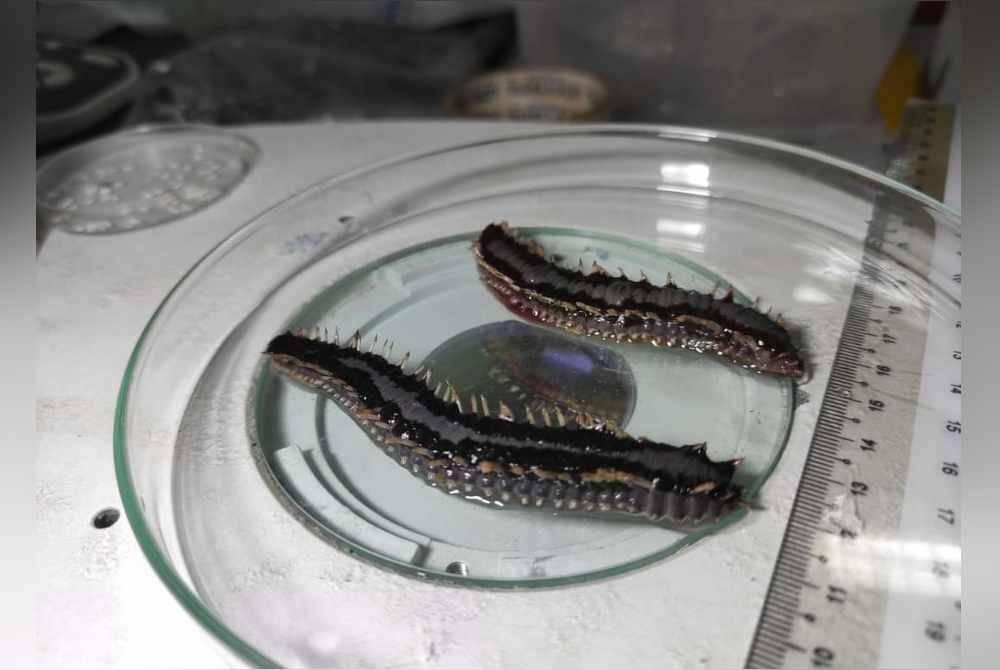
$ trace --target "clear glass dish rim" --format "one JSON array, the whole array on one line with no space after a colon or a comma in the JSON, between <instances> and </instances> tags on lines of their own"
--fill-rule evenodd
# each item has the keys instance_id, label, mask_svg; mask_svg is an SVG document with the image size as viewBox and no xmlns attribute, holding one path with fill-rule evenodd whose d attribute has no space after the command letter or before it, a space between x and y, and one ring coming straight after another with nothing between
<instances>
[{"instance_id":1,"label":"clear glass dish rim","mask_svg":"<svg viewBox=\"0 0 1000 670\"><path fill-rule=\"evenodd\" d=\"M159 317L197 270L209 265L213 258L225 254L255 232L274 212L307 198L337 182L342 182L385 169L441 155L502 144L578 136L659 139L705 142L722 141L762 148L815 161L844 171L916 200L928 208L945 214L945 225L958 229L951 221L961 222L960 214L942 202L875 171L825 153L758 136L686 126L630 124L575 124L569 126L527 131L520 129L486 139L416 152L367 165L325 178L281 200L262 211L213 247L185 272L160 303L148 321L130 354L119 390L115 412L113 436L113 455L116 479L127 519L144 555L155 572L170 592L194 620L246 663L261 668L281 667L241 638L204 606L195 592L187 586L160 551L140 506L130 473L125 438L128 393L132 384L135 367L150 333L159 324Z\"/></svg>"}]
</instances>

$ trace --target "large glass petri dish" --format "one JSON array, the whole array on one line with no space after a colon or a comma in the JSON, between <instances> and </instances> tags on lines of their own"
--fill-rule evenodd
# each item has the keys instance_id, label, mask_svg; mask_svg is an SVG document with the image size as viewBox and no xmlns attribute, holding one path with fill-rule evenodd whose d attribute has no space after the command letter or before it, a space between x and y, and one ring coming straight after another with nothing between
<instances>
[{"instance_id":1,"label":"large glass petri dish","mask_svg":"<svg viewBox=\"0 0 1000 670\"><path fill-rule=\"evenodd\" d=\"M266 666L380 667L416 661L433 668L461 662L505 664L530 662L497 634L444 643L441 629L475 622L513 632L519 621L540 619L556 638L573 620L559 617L567 591L586 587L590 598L615 576L640 570L654 585L670 579L670 555L681 549L710 552L713 534L739 525L739 515L697 533L518 510L496 510L429 489L386 458L334 406L271 375L259 356L270 337L287 327L320 327L377 334L410 351L414 361L443 356L443 344L476 353L467 341L503 343L511 327L536 343L505 354L581 345L519 324L479 286L469 244L484 224L502 219L539 237L548 249L575 264L576 257L676 281L705 291L717 283L733 286L741 300L775 305L800 332L808 356L837 346L814 316L826 297L849 291L854 279L849 260L862 248L872 206L954 229L958 218L938 203L876 174L825 156L761 139L676 128L579 127L545 133L517 135L404 158L321 182L264 213L214 249L188 273L157 310L133 352L121 389L115 429L116 469L128 518L152 566L183 605L244 662ZM712 458L745 457L743 482L751 496L765 488L794 417L795 391L790 383L750 374L690 354L593 345L592 359L607 361L635 398L626 411L628 431L678 443L707 440ZM881 261L909 279L904 299L933 305L932 318L950 319L958 308L934 283L907 271L906 250L884 250ZM590 633L621 654L655 645L655 630L622 635L610 629ZM632 616L636 603L601 599L601 619ZM504 609L500 621L483 619L485 601ZM393 635L377 641L361 629ZM429 611L436 622L414 626Z\"/></svg>"}]
</instances>

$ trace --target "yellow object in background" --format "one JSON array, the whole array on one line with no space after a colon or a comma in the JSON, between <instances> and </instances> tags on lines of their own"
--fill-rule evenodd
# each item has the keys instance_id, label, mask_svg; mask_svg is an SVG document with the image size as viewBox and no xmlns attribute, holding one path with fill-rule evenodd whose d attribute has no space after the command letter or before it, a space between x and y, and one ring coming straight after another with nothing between
<instances>
[{"instance_id":1,"label":"yellow object in background","mask_svg":"<svg viewBox=\"0 0 1000 670\"><path fill-rule=\"evenodd\" d=\"M906 103L912 98L923 97L923 67L908 45L904 40L893 56L876 90L875 100L886 129L890 135L895 135L900 127Z\"/></svg>"}]
</instances>

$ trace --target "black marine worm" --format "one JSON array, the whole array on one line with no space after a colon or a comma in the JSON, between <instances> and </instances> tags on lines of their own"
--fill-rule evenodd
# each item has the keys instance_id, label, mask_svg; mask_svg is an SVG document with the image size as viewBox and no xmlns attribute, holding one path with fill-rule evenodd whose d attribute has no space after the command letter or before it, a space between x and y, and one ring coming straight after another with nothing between
<instances>
[{"instance_id":1,"label":"black marine worm","mask_svg":"<svg viewBox=\"0 0 1000 670\"><path fill-rule=\"evenodd\" d=\"M638 342L660 347L678 347L717 356L749 370L797 379L805 373L803 360L793 344L780 316L774 319L752 307L734 303L731 289L721 298L677 287L670 279L662 286L652 284L644 275L637 281L624 276L613 277L595 261L590 273L583 273L582 262L577 270L566 269L547 260L541 246L533 240L524 240L505 223L487 225L473 246L482 280L510 310L524 318L577 334L618 342Z\"/></svg>"},{"instance_id":2,"label":"black marine worm","mask_svg":"<svg viewBox=\"0 0 1000 670\"><path fill-rule=\"evenodd\" d=\"M446 492L493 500L505 505L600 514L627 515L656 522L684 525L711 522L741 504L742 491L732 480L741 459L717 462L708 459L705 443L677 447L632 436L586 413L567 416L560 408L518 411L479 395L462 398L449 382L433 380L431 370L405 370L409 355L394 363L385 354L386 342L382 342L382 354L376 353L377 335L365 349L358 333L342 343L337 335L329 340L314 329L275 336L265 351L275 369L312 390L327 395L354 418L384 453L427 483Z\"/></svg>"}]
</instances>

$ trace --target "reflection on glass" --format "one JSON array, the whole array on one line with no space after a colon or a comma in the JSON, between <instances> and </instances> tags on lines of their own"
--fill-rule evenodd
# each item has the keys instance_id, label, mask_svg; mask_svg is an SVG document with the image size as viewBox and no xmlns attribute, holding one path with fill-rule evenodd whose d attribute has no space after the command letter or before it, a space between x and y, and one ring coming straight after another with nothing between
<instances>
[{"instance_id":1,"label":"reflection on glass","mask_svg":"<svg viewBox=\"0 0 1000 670\"><path fill-rule=\"evenodd\" d=\"M670 183L679 183L694 186L706 187L709 185L710 167L704 163L663 163L660 169L661 175L664 181Z\"/></svg>"},{"instance_id":2,"label":"reflection on glass","mask_svg":"<svg viewBox=\"0 0 1000 670\"><path fill-rule=\"evenodd\" d=\"M823 282L836 281L854 282L861 267L859 257L852 253L826 245L820 245L816 243L803 243L795 246L805 252L815 257L818 262L806 265L802 272Z\"/></svg>"},{"instance_id":3,"label":"reflection on glass","mask_svg":"<svg viewBox=\"0 0 1000 670\"><path fill-rule=\"evenodd\" d=\"M961 593L961 550L959 546L950 544L888 539L859 539L849 553L842 553L831 545L828 554L830 568L838 573L844 581L863 587L878 588L885 582L891 591L952 598L958 598Z\"/></svg>"},{"instance_id":4,"label":"reflection on glass","mask_svg":"<svg viewBox=\"0 0 1000 670\"><path fill-rule=\"evenodd\" d=\"M796 301L804 303L815 304L825 304L833 302L834 299L828 294L816 287L808 284L796 286L793 292L793 296Z\"/></svg>"},{"instance_id":5,"label":"reflection on glass","mask_svg":"<svg viewBox=\"0 0 1000 670\"><path fill-rule=\"evenodd\" d=\"M668 235L678 235L690 237L698 237L702 235L704 230L704 224L695 222L676 221L668 219L658 219L657 224L657 232Z\"/></svg>"}]
</instances>

